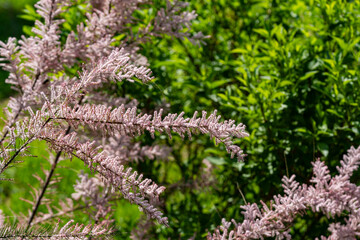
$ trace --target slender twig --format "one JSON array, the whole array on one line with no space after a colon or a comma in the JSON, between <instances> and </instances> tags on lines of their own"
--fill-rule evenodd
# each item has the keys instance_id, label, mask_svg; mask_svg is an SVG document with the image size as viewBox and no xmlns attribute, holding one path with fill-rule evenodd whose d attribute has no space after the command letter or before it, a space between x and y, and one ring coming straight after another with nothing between
<instances>
[{"instance_id":1,"label":"slender twig","mask_svg":"<svg viewBox=\"0 0 360 240\"><path fill-rule=\"evenodd\" d=\"M242 191L241 190L238 182L236 182L237 186L237 188L243 199L246 205L247 205L247 202L245 197Z\"/></svg>"},{"instance_id":2,"label":"slender twig","mask_svg":"<svg viewBox=\"0 0 360 240\"><path fill-rule=\"evenodd\" d=\"M8 129L12 127L16 122L17 118L21 115L20 114L24 108L26 101L24 101L24 96L22 96L21 103L21 104L15 116L12 120L12 123L8 126L7 127L1 139L0 140L0 145L4 141L9 132L9 130ZM32 86L32 90L33 90L36 83L40 76L39 72L37 75L36 73L35 79Z\"/></svg>"},{"instance_id":3,"label":"slender twig","mask_svg":"<svg viewBox=\"0 0 360 240\"><path fill-rule=\"evenodd\" d=\"M41 201L46 191L46 190L50 183L52 177L54 173L60 158L62 151L59 151L56 155L55 159L52 165L52 167L47 177L44 185L42 188L42 189L41 193L37 199L36 203L32 211L27 224L26 231L29 229L34 218L41 203ZM69 126L66 132L66 135L70 133L71 127Z\"/></svg>"},{"instance_id":4,"label":"slender twig","mask_svg":"<svg viewBox=\"0 0 360 240\"><path fill-rule=\"evenodd\" d=\"M14 154L4 165L1 169L0 171L0 175L12 162L26 147L28 145L34 140L37 133L36 133L27 139L27 140ZM38 130L40 131L42 130L51 119L52 118L48 118L44 123L40 129Z\"/></svg>"},{"instance_id":5,"label":"slender twig","mask_svg":"<svg viewBox=\"0 0 360 240\"><path fill-rule=\"evenodd\" d=\"M81 210L91 208L89 207L95 206L98 204L96 203L92 203L84 205L69 209L70 210L60 212L46 217L47 218L42 218L38 220L34 221L33 220L33 225L34 225L47 221L51 219L65 215L69 213L70 213ZM115 198L111 198L110 197L109 202L114 201L120 200L124 198L117 197Z\"/></svg>"},{"instance_id":6,"label":"slender twig","mask_svg":"<svg viewBox=\"0 0 360 240\"><path fill-rule=\"evenodd\" d=\"M284 158L286 170L286 174L289 179L289 173L287 160L285 152L284 153Z\"/></svg>"},{"instance_id":7,"label":"slender twig","mask_svg":"<svg viewBox=\"0 0 360 240\"><path fill-rule=\"evenodd\" d=\"M16 120L19 116L23 108L23 104L21 104L19 109L18 111L13 119L12 123L7 127L9 128L6 128L6 129L1 139L0 140L0 144L2 144L9 132L9 130L8 129L10 128L15 124Z\"/></svg>"}]
</instances>

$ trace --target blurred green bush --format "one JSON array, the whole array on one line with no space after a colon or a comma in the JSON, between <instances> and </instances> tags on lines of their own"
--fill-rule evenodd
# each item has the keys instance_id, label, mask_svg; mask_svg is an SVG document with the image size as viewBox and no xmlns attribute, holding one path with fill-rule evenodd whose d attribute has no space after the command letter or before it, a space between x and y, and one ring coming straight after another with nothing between
<instances>
[{"instance_id":1,"label":"blurred green bush","mask_svg":"<svg viewBox=\"0 0 360 240\"><path fill-rule=\"evenodd\" d=\"M317 158L324 159L334 172L342 156L351 145L359 146L360 88L359 73L360 43L360 1L292 0L288 1L270 0L221 0L217 1L199 0L191 2L190 8L199 13L198 22L193 31L201 31L209 37L200 49L187 42L159 41L156 48L149 44L144 46L144 54L150 58L152 68L172 111L192 112L197 110L217 108L225 118L232 118L245 124L251 136L241 143L248 155L244 163L236 163L217 149L205 144L193 144L186 157L180 161L179 168L185 168L184 175L189 175L188 179L196 178L201 159L206 158L217 167L216 174L219 184L205 194L189 189L182 191L183 198L166 201L170 219L177 219L172 238L176 232L185 238L196 232L198 237L219 223L221 218L242 220L239 205L244 203L240 190L244 195L247 202L269 201L274 194L282 193L280 181L283 175L296 175L299 181L308 182L312 167L310 162ZM299 219L292 232L295 239L311 239L326 233L328 220L323 216L313 214L309 218ZM184 150L175 148L174 155L179 156ZM359 173L352 179L359 184Z\"/></svg>"},{"instance_id":2,"label":"blurred green bush","mask_svg":"<svg viewBox=\"0 0 360 240\"><path fill-rule=\"evenodd\" d=\"M19 17L23 11L26 4L33 5L37 0L0 0L0 41L6 41L10 37L14 37L19 38L22 34L23 30L23 26L27 24L34 24ZM2 71L0 68L0 100L10 96L10 95L15 93L11 90L9 85L4 83L9 73Z\"/></svg>"},{"instance_id":3,"label":"blurred green bush","mask_svg":"<svg viewBox=\"0 0 360 240\"><path fill-rule=\"evenodd\" d=\"M205 137L196 137L191 141L174 136L172 140L157 137L158 142L172 146L173 151L170 160L162 162L148 159L133 166L159 184L169 187L162 199L164 211L169 220L170 228L154 225L149 232L154 239L174 239L203 238L221 222L221 218L241 220L242 216L239 206L249 202L269 201L273 195L282 193L281 176L295 174L300 182L308 182L311 174L311 162L316 158L324 159L333 172L345 152L351 145L358 146L360 142L359 132L360 74L359 68L360 30L360 1L298 0L283 1L277 0L192 0L188 9L194 9L199 16L192 31L200 31L209 36L201 46L192 45L188 40L180 41L168 38L153 40L143 44L142 53L148 58L156 80L147 86L119 83L117 95L139 99L140 108L151 110L160 105L170 112L184 111L188 115L195 111L218 109L224 117L245 123L251 136L238 142L248 155L244 162L238 163L235 159L231 159L222 146L215 147L213 142ZM328 220L320 214L311 214L305 218L298 218L292 232L294 239L311 239L327 233ZM117 207L116 218L123 238L127 237L135 223L128 216L134 214L139 217L136 209L130 209L126 207ZM203 158L211 163L216 184L207 187L201 184L210 179L204 173ZM78 21L77 14L68 12L69 31ZM151 12L138 12L136 17L147 19ZM148 145L154 141L147 135L140 139ZM351 179L359 184L359 173ZM164 1L154 1L160 8Z\"/></svg>"}]
</instances>

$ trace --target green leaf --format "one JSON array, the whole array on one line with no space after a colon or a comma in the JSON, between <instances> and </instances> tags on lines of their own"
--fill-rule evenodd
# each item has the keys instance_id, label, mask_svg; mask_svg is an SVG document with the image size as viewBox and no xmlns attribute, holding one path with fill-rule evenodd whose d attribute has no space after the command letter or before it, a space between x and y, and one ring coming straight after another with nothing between
<instances>
[{"instance_id":1,"label":"green leaf","mask_svg":"<svg viewBox=\"0 0 360 240\"><path fill-rule=\"evenodd\" d=\"M223 85L229 82L229 80L217 80L219 81L210 82L210 84L209 84L211 89L213 89Z\"/></svg>"},{"instance_id":2,"label":"green leaf","mask_svg":"<svg viewBox=\"0 0 360 240\"><path fill-rule=\"evenodd\" d=\"M226 164L226 160L225 162L224 158L220 157L216 157L211 156L204 158L209 161L211 163L217 165L222 165Z\"/></svg>"},{"instance_id":3,"label":"green leaf","mask_svg":"<svg viewBox=\"0 0 360 240\"><path fill-rule=\"evenodd\" d=\"M18 16L18 17L22 19L30 21L34 21L38 19L32 15L23 14Z\"/></svg>"},{"instance_id":4,"label":"green leaf","mask_svg":"<svg viewBox=\"0 0 360 240\"><path fill-rule=\"evenodd\" d=\"M315 75L318 71L311 71L309 72L308 72L303 76L299 79L302 80L300 81L305 80Z\"/></svg>"},{"instance_id":5,"label":"green leaf","mask_svg":"<svg viewBox=\"0 0 360 240\"><path fill-rule=\"evenodd\" d=\"M320 152L321 152L324 157L327 157L329 153L329 148L328 144L321 142L317 144L317 147Z\"/></svg>"},{"instance_id":6,"label":"green leaf","mask_svg":"<svg viewBox=\"0 0 360 240\"><path fill-rule=\"evenodd\" d=\"M240 173L245 165L245 162L235 162L237 163L233 163L232 166L233 167L239 171Z\"/></svg>"},{"instance_id":7,"label":"green leaf","mask_svg":"<svg viewBox=\"0 0 360 240\"><path fill-rule=\"evenodd\" d=\"M336 42L337 42L341 49L346 50L348 45L343 41L345 40L335 37L333 37Z\"/></svg>"},{"instance_id":8,"label":"green leaf","mask_svg":"<svg viewBox=\"0 0 360 240\"><path fill-rule=\"evenodd\" d=\"M227 95L220 93L218 94L216 95L225 101L228 101L228 99Z\"/></svg>"},{"instance_id":9,"label":"green leaf","mask_svg":"<svg viewBox=\"0 0 360 240\"><path fill-rule=\"evenodd\" d=\"M231 49L230 53L239 53L246 54L248 51L244 49L237 48L232 50Z\"/></svg>"},{"instance_id":10,"label":"green leaf","mask_svg":"<svg viewBox=\"0 0 360 240\"><path fill-rule=\"evenodd\" d=\"M326 111L332 114L337 116L338 117L342 119L344 117L341 115L336 111L332 109L327 109Z\"/></svg>"},{"instance_id":11,"label":"green leaf","mask_svg":"<svg viewBox=\"0 0 360 240\"><path fill-rule=\"evenodd\" d=\"M293 85L294 83L290 81L284 80L285 81L281 81L279 85L281 87L283 87L289 85Z\"/></svg>"},{"instance_id":12,"label":"green leaf","mask_svg":"<svg viewBox=\"0 0 360 240\"><path fill-rule=\"evenodd\" d=\"M266 38L269 36L269 32L267 30L263 29L253 29L253 31Z\"/></svg>"},{"instance_id":13,"label":"green leaf","mask_svg":"<svg viewBox=\"0 0 360 240\"><path fill-rule=\"evenodd\" d=\"M277 92L271 95L272 100L273 99L280 98L287 95L285 92Z\"/></svg>"}]
</instances>

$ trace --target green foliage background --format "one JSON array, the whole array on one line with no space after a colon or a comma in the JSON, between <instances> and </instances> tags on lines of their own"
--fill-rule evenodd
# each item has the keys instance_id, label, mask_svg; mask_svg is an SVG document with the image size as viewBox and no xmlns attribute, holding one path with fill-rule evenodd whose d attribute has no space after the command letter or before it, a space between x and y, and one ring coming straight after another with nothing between
<instances>
[{"instance_id":1,"label":"green foliage background","mask_svg":"<svg viewBox=\"0 0 360 240\"><path fill-rule=\"evenodd\" d=\"M189 9L194 9L199 15L191 32L201 31L208 36L201 46L194 46L187 40L177 40L166 37L143 44L142 52L148 59L157 81L146 86L121 83L116 94L138 99L141 108L150 110L161 104L170 103L169 112L184 112L190 117L194 111L218 109L224 119L230 118L245 124L251 137L237 141L248 155L244 162L238 163L235 159L231 159L222 146L217 146L205 136L182 140L176 136L171 140L157 136L157 142L170 145L173 149L172 156L167 162L147 160L133 166L148 177L169 188L163 196L163 209L170 222L169 229L155 224L151 231L151 239L187 239L193 236L197 239L203 238L221 222L221 218L242 220L240 206L248 202L268 201L276 194L282 194L281 183L282 176L295 174L298 181L308 183L311 176L312 161L319 157L327 163L334 174L342 156L351 145L359 146L359 123L360 83L359 79L360 37L360 1L292 0L288 1L270 0L196 0L190 2ZM29 159L18 169L10 169L15 176L19 170L25 177L15 177L15 183L0 185L2 209L6 206L17 212L25 209L29 206L17 199L29 194L25 184L32 182L31 178L25 176L30 168L37 169L42 159ZM321 214L311 214L297 218L292 231L294 239L311 239L326 234L329 221ZM137 209L121 200L116 207L116 222L119 227L119 237L126 238L140 216ZM197 189L191 186L201 178L202 159L207 159L216 167L214 172L217 182L215 186ZM70 195L75 178L62 168L59 172L68 182L62 192ZM78 20L76 14L68 13L69 30ZM84 168L76 160L65 165L76 171ZM151 12L138 12L138 17L142 17L146 23ZM138 138L146 145L154 142L149 136ZM156 7L162 7L164 1L154 1ZM359 183L358 172L351 181Z\"/></svg>"},{"instance_id":2,"label":"green foliage background","mask_svg":"<svg viewBox=\"0 0 360 240\"><path fill-rule=\"evenodd\" d=\"M19 18L19 15L22 14L23 9L26 4L33 5L37 0L18 0L14 1L10 0L0 0L0 40L3 41L7 40L8 37L15 37L19 38L21 35L23 26L27 24L34 24L31 22L27 21L24 19ZM10 88L10 86L4 82L8 74L0 69L0 99L4 99L14 93Z\"/></svg>"}]
</instances>

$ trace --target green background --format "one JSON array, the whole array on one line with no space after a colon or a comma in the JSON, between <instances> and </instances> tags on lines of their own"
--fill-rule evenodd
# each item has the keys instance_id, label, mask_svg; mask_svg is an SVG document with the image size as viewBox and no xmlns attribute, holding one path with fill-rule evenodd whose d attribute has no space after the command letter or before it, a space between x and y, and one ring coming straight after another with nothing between
<instances>
[{"instance_id":1,"label":"green background","mask_svg":"<svg viewBox=\"0 0 360 240\"><path fill-rule=\"evenodd\" d=\"M37 2L34 0L0 0L0 40L4 42L10 37L20 38L23 33L23 25L31 25L34 23L21 18L18 16L22 15L24 8L26 4L32 5ZM4 99L8 97L13 93L9 85L4 83L5 79L6 79L8 74L0 69L0 99Z\"/></svg>"}]
</instances>

